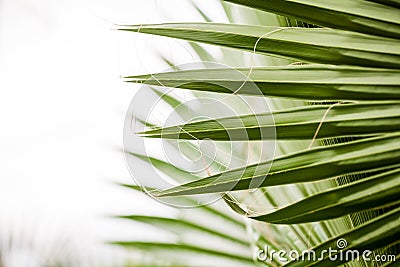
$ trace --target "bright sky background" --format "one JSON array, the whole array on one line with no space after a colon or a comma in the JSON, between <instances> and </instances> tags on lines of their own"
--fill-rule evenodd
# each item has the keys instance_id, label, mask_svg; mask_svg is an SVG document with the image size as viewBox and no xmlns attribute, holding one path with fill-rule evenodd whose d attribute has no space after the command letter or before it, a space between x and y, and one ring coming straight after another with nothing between
<instances>
[{"instance_id":1,"label":"bright sky background","mask_svg":"<svg viewBox=\"0 0 400 267\"><path fill-rule=\"evenodd\" d=\"M124 115L138 86L122 83L120 76L127 74L136 74L165 69L151 45L158 37L140 36L134 33L115 31L113 23L127 24L150 23L165 21L190 21L201 20L186 0L166 1L127 0L0 0L0 192L0 233L12 232L21 239L25 239L28 232L34 234L39 243L43 240L76 239L81 247L85 249L108 239L139 237L144 229L104 217L113 214L171 212L166 207L113 185L114 182L132 183L121 152ZM163 39L163 43L155 41L159 51L169 54L178 63L193 61L191 55L181 47L181 42ZM221 11L215 8L215 0L197 1L203 6L209 5L210 16L218 20L224 20Z\"/></svg>"}]
</instances>

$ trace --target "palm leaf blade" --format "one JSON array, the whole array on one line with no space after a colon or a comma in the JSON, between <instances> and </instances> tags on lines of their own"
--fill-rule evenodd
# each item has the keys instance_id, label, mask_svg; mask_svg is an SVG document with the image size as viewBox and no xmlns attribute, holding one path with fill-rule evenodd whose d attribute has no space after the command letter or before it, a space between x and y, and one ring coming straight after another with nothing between
<instances>
[{"instance_id":1,"label":"palm leaf blade","mask_svg":"<svg viewBox=\"0 0 400 267\"><path fill-rule=\"evenodd\" d=\"M397 102L390 102L388 103L371 103L340 105L330 108L325 105L315 106L309 106L270 113L246 115L226 118L221 118L214 120L208 120L168 127L149 130L141 133L144 137L180 139L202 139L206 138L214 140L225 141L257 140L264 139L274 139L275 137L279 140L288 139L311 139L314 135L322 120L322 126L317 134L317 138L337 137L346 136L356 136L392 132L400 129L400 110Z\"/></svg>"},{"instance_id":2,"label":"palm leaf blade","mask_svg":"<svg viewBox=\"0 0 400 267\"><path fill-rule=\"evenodd\" d=\"M189 244L176 243L156 242L127 241L116 241L114 242L110 242L110 244L119 245L124 247L137 249L142 250L162 251L169 252L173 251L181 253L186 253L184 252L193 253L197 253L205 255L220 257L229 259L235 261L243 262L249 264L253 264L253 260L250 258L231 253L202 247Z\"/></svg>"},{"instance_id":3,"label":"palm leaf blade","mask_svg":"<svg viewBox=\"0 0 400 267\"><path fill-rule=\"evenodd\" d=\"M358 211L380 207L398 201L398 196L400 192L400 168L396 170L377 175L354 183L323 192L299 201L286 207L282 208L271 213L250 218L262 221L274 223L281 223L286 224L312 222L335 218Z\"/></svg>"},{"instance_id":4,"label":"palm leaf blade","mask_svg":"<svg viewBox=\"0 0 400 267\"><path fill-rule=\"evenodd\" d=\"M400 72L396 70L381 70L365 68L324 66L318 65L306 66L273 67L249 69L238 69L243 75L232 75L232 69L205 69L160 73L148 75L132 76L126 77L126 81L161 86L176 87L193 90L222 93L234 93L248 95L258 95L262 94L268 96L287 97L305 99L331 100L335 99L350 100L400 100L399 90L400 86ZM256 91L252 83L256 85L261 92Z\"/></svg>"},{"instance_id":5,"label":"palm leaf blade","mask_svg":"<svg viewBox=\"0 0 400 267\"><path fill-rule=\"evenodd\" d=\"M169 196L193 194L199 194L249 189L253 186L260 187L273 186L294 183L298 183L314 181L336 177L342 175L359 172L392 167L398 165L400 157L400 134L394 134L381 137L370 138L359 141L327 147L323 147L307 150L277 158L273 161L268 161L224 172L162 191L157 195L162 196Z\"/></svg>"},{"instance_id":6,"label":"palm leaf blade","mask_svg":"<svg viewBox=\"0 0 400 267\"><path fill-rule=\"evenodd\" d=\"M225 1L247 6L265 11L296 18L300 20L327 27L354 31L384 36L400 38L400 16L396 9L382 5L362 0L351 0L333 1L325 0L316 2L311 0L294 0L290 1L280 0L271 0L267 1L259 0L223 0ZM386 1L390 2L398 4L398 1Z\"/></svg>"},{"instance_id":7,"label":"palm leaf blade","mask_svg":"<svg viewBox=\"0 0 400 267\"><path fill-rule=\"evenodd\" d=\"M398 208L374 219L369 222L358 227L348 232L329 240L312 249L316 252L316 255L321 255L323 249L327 251L331 248L337 248L337 240L342 239L346 240L347 246L341 250L337 250L332 256L351 250L356 250L361 251L377 249L398 242L397 236L400 234L400 208ZM318 261L310 262L307 258L303 260L289 262L286 266L290 267L311 266L337 266L338 261L333 261L329 259L329 256L325 255L324 259L318 259Z\"/></svg>"},{"instance_id":8,"label":"palm leaf blade","mask_svg":"<svg viewBox=\"0 0 400 267\"><path fill-rule=\"evenodd\" d=\"M315 28L287 28L243 25L214 23L185 23L169 24L165 24L121 26L120 30L139 32L164 36L240 49L246 51L295 59L308 62L322 63L344 65L352 65L376 67L387 67L400 68L399 58L400 56L400 50L396 41L389 38L380 38L367 35L336 30Z\"/></svg>"}]
</instances>

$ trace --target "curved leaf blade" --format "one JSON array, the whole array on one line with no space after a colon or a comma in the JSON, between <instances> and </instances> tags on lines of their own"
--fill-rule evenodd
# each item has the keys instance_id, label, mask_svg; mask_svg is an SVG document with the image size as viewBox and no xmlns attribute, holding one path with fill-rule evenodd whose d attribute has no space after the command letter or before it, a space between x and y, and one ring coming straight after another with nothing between
<instances>
[{"instance_id":1,"label":"curved leaf blade","mask_svg":"<svg viewBox=\"0 0 400 267\"><path fill-rule=\"evenodd\" d=\"M330 239L318 246L312 249L316 255L323 255L324 257L315 261L311 261L306 258L303 260L298 258L298 261L292 261L285 265L286 267L319 266L338 266L338 260L332 261L328 256L337 256L339 259L339 253L345 253L350 250L352 251L356 250L361 252L360 256L365 249L370 251L390 245L399 242L398 237L400 233L400 207L361 225L348 232ZM333 249L337 249L337 240L342 239L346 240L347 244L345 248L337 250L330 255L328 253L322 254L323 250L329 251L329 248ZM342 264L346 262L346 257L343 258Z\"/></svg>"},{"instance_id":2,"label":"curved leaf blade","mask_svg":"<svg viewBox=\"0 0 400 267\"><path fill-rule=\"evenodd\" d=\"M313 222L335 218L367 209L376 208L395 203L399 201L400 187L400 169L391 171L358 181L354 183L332 189L309 197L265 215L249 217L256 220L272 223L287 224Z\"/></svg>"},{"instance_id":3,"label":"curved leaf blade","mask_svg":"<svg viewBox=\"0 0 400 267\"><path fill-rule=\"evenodd\" d=\"M245 246L249 246L249 243L238 238L233 235L229 235L219 231L195 223L181 218L178 219L154 216L136 215L125 215L116 217L119 218L131 220L147 224L158 227L162 229L170 229L175 232L181 232L182 230L197 231L204 233L213 235L236 243Z\"/></svg>"},{"instance_id":4,"label":"curved leaf blade","mask_svg":"<svg viewBox=\"0 0 400 267\"><path fill-rule=\"evenodd\" d=\"M383 103L369 103L338 105L334 107L323 105L309 106L280 111L269 113L245 115L235 117L221 118L214 120L207 120L162 128L153 129L140 133L145 137L172 139L209 139L221 141L235 141L269 139L312 139L323 118L322 124L317 134L317 138L341 137L346 136L359 136L375 134L388 133L400 130L400 110L398 102L385 102Z\"/></svg>"},{"instance_id":5,"label":"curved leaf blade","mask_svg":"<svg viewBox=\"0 0 400 267\"><path fill-rule=\"evenodd\" d=\"M334 145L327 147L320 147L299 152L279 157L272 161L268 161L224 172L195 181L183 184L160 192L157 196L172 196L223 192L249 189L256 185L256 188L261 187L274 186L286 184L307 182L327 179L347 174L372 170L390 168L400 164L400 134L391 134L383 136L365 139L348 143Z\"/></svg>"},{"instance_id":6,"label":"curved leaf blade","mask_svg":"<svg viewBox=\"0 0 400 267\"><path fill-rule=\"evenodd\" d=\"M213 23L169 23L165 24L134 25L120 26L120 30L130 31L164 36L234 48L257 53L300 60L308 62L343 65L351 65L386 68L400 68L400 49L396 40L388 38L377 37L356 33L337 30L318 28L291 28L245 25Z\"/></svg>"},{"instance_id":7,"label":"curved leaf blade","mask_svg":"<svg viewBox=\"0 0 400 267\"><path fill-rule=\"evenodd\" d=\"M396 70L330 66L318 65L306 65L302 66L269 67L250 69L238 69L243 75L232 75L232 69L202 69L160 73L148 75L132 76L126 77L126 81L159 86L175 87L192 90L222 93L232 93L233 88L235 93L246 95L257 95L261 93L254 91L254 84L258 87L263 95L270 96L320 100L400 100L400 71ZM250 73L247 80L246 73Z\"/></svg>"},{"instance_id":8,"label":"curved leaf blade","mask_svg":"<svg viewBox=\"0 0 400 267\"><path fill-rule=\"evenodd\" d=\"M250 258L231 253L202 247L189 244L176 243L156 242L151 242L129 241L116 241L114 242L110 242L110 244L117 245L129 248L134 248L136 249L157 251L158 250L170 252L173 251L178 251L181 253L197 253L206 255L226 258L235 261L243 262L249 264L254 264L253 260Z\"/></svg>"},{"instance_id":9,"label":"curved leaf blade","mask_svg":"<svg viewBox=\"0 0 400 267\"><path fill-rule=\"evenodd\" d=\"M368 0L368 1L381 4L393 7L400 8L400 1L398 0Z\"/></svg>"},{"instance_id":10,"label":"curved leaf blade","mask_svg":"<svg viewBox=\"0 0 400 267\"><path fill-rule=\"evenodd\" d=\"M304 21L322 26L383 36L398 38L400 37L400 16L397 9L363 0L339 0L335 1L325 0L320 1L306 0L293 0L289 1L281 0L270 0L266 1L260 0L224 0L224 1L238 4L294 18ZM398 4L398 0L388 0L387 2Z\"/></svg>"}]
</instances>

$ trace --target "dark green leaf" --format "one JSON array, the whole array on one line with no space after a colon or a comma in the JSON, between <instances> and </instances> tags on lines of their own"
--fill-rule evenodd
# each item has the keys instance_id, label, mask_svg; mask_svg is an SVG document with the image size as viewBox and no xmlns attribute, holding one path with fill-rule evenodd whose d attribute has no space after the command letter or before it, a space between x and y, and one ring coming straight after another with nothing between
<instances>
[{"instance_id":1,"label":"dark green leaf","mask_svg":"<svg viewBox=\"0 0 400 267\"><path fill-rule=\"evenodd\" d=\"M363 0L321 0L317 1L313 0L293 0L289 1L285 0L225 0L223 1L239 4L269 12L295 18L307 22L313 23L322 26L377 35L398 38L400 37L400 13L398 9ZM384 2L396 3L398 6L398 0L390 0Z\"/></svg>"},{"instance_id":2,"label":"dark green leaf","mask_svg":"<svg viewBox=\"0 0 400 267\"><path fill-rule=\"evenodd\" d=\"M224 93L233 93L249 95L261 95L320 100L400 100L400 71L353 67L341 67L318 65L306 65L304 66L270 67L252 69L248 79L245 78L250 69L238 69L243 75L236 73L231 69L205 69L160 73L148 75L132 76L126 77L126 81L144 83L152 85L175 87L201 91ZM156 79L151 79L151 75L155 75Z\"/></svg>"},{"instance_id":3,"label":"dark green leaf","mask_svg":"<svg viewBox=\"0 0 400 267\"><path fill-rule=\"evenodd\" d=\"M224 172L162 191L157 195L162 196L170 196L232 191L253 188L314 181L331 178L347 174L391 167L400 163L400 134L389 135L361 140L343 144L339 144L327 147L320 147L299 152L279 157L272 161L267 161L252 165Z\"/></svg>"},{"instance_id":4,"label":"dark green leaf","mask_svg":"<svg viewBox=\"0 0 400 267\"><path fill-rule=\"evenodd\" d=\"M312 139L320 124L321 126L316 137L321 138L348 136L358 136L376 134L396 131L400 131L400 110L398 102L385 102L383 103L370 103L338 105L331 107L326 105L314 106L309 106L263 114L248 115L195 122L163 128L157 128L141 133L146 137L180 139L202 139L206 138L215 140L228 141L270 139Z\"/></svg>"},{"instance_id":5,"label":"dark green leaf","mask_svg":"<svg viewBox=\"0 0 400 267\"><path fill-rule=\"evenodd\" d=\"M285 267L315 266L319 266L323 267L328 266L337 266L341 263L346 263L346 257L343 257L344 260L340 262L339 260L334 261L329 258L329 253L321 254L324 249L327 252L330 248L337 251L330 254L333 258L336 254L338 259L340 259L340 253L346 253L346 251L350 251L358 250L361 256L364 250L370 250L370 251L390 245L399 241L398 237L400 234L400 207L394 210L376 218L363 225L357 227L348 232L334 238L332 238L318 246L312 249L318 257L322 255L324 257L313 262L306 259L297 261L289 262ZM343 249L338 249L337 243L340 238L347 242L347 246ZM373 260L373 255L370 255L371 260Z\"/></svg>"},{"instance_id":6,"label":"dark green leaf","mask_svg":"<svg viewBox=\"0 0 400 267\"><path fill-rule=\"evenodd\" d=\"M387 206L391 203L399 201L400 189L400 169L398 169L381 174L347 185L339 187L314 195L265 215L250 217L253 219L273 223L286 224L301 223L319 221L335 218L359 211L378 207Z\"/></svg>"},{"instance_id":7,"label":"dark green leaf","mask_svg":"<svg viewBox=\"0 0 400 267\"><path fill-rule=\"evenodd\" d=\"M288 28L244 25L209 23L178 23L176 24L157 24L153 25L121 26L121 30L131 31L165 36L223 46L264 54L295 59L308 62L376 67L387 68L400 68L400 49L397 40L337 30L318 28Z\"/></svg>"}]
</instances>

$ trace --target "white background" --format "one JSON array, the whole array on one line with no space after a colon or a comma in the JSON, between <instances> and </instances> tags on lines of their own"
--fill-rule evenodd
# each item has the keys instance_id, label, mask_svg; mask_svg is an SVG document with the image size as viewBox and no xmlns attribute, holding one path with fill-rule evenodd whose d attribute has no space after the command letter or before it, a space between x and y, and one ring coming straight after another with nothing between
<instances>
[{"instance_id":1,"label":"white background","mask_svg":"<svg viewBox=\"0 0 400 267\"><path fill-rule=\"evenodd\" d=\"M150 235L145 228L124 223L106 217L114 214L172 212L167 208L113 184L117 182L132 183L121 152L123 123L126 110L137 88L134 84L126 84L121 81L122 75L160 71L166 67L157 56L162 52L179 63L193 61L192 56L184 49L179 49L181 42L153 37L142 37L135 33L115 31L115 24L155 23L165 21L202 21L191 6L191 1L107 0L66 1L62 0L0 0L0 227L2 235L11 234L22 243L32 239L40 246L51 247L61 239L66 239L85 251L103 249L102 257L115 257L115 251L102 243L107 240L140 238ZM218 20L225 20L215 1L198 1L203 6L207 7L210 16Z\"/></svg>"}]
</instances>

